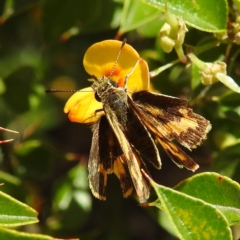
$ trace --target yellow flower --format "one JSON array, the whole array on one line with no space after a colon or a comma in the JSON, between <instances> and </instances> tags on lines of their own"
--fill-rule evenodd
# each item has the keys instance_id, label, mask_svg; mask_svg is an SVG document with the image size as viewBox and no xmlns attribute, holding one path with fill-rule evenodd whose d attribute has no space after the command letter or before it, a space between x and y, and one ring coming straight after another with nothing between
<instances>
[{"instance_id":1,"label":"yellow flower","mask_svg":"<svg viewBox=\"0 0 240 240\"><path fill-rule=\"evenodd\" d=\"M86 51L83 62L84 68L91 76L93 75L98 78L105 76L116 82L117 82L118 87L123 87L125 78L128 73L130 73L137 61L140 60L134 71L130 76L127 83L128 95L132 92L149 89L149 72L147 63L141 59L138 53L129 44L125 44L121 52L115 68L114 72L111 74L122 44L122 41L112 40L107 40L100 42L93 45ZM72 122L87 123L92 123L97 121L100 116L104 115L104 111L96 111L103 109L102 103L97 101L94 97L93 88L89 87L80 90L70 97L65 106L64 111Z\"/></svg>"}]
</instances>

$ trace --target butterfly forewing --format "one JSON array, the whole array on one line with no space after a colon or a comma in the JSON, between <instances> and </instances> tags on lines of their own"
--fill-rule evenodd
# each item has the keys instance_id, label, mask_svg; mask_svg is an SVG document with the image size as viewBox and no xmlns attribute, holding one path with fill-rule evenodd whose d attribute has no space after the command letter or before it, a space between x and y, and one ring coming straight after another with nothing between
<instances>
[{"instance_id":1,"label":"butterfly forewing","mask_svg":"<svg viewBox=\"0 0 240 240\"><path fill-rule=\"evenodd\" d=\"M199 166L181 149L171 142L172 139L175 139L184 146L190 149L196 147L205 138L207 133L211 128L209 121L197 114L193 113L191 109L187 107L187 102L188 101L159 94L152 93L145 91L134 93L132 97L134 101L130 100L130 104L135 111L139 116L143 123L159 142L172 160L180 167L185 167L190 170L195 171Z\"/></svg>"},{"instance_id":2,"label":"butterfly forewing","mask_svg":"<svg viewBox=\"0 0 240 240\"><path fill-rule=\"evenodd\" d=\"M135 150L126 139L125 135L119 127L117 123L113 121L111 121L112 126L114 129L115 134L116 134L125 157L129 172L131 176L133 184L136 190L140 202L145 202L149 197L149 185L146 180L142 174L140 166L140 159L138 155Z\"/></svg>"},{"instance_id":3,"label":"butterfly forewing","mask_svg":"<svg viewBox=\"0 0 240 240\"><path fill-rule=\"evenodd\" d=\"M147 117L149 121L154 122L158 131L162 133L163 136L169 140L175 139L181 144L185 147L189 149L194 148L202 142L202 140L206 138L206 134L210 131L211 127L210 122L201 116L193 112L191 108L188 108L186 100L172 97L164 95L145 91L141 91L133 94L132 98L136 104Z\"/></svg>"},{"instance_id":4,"label":"butterfly forewing","mask_svg":"<svg viewBox=\"0 0 240 240\"><path fill-rule=\"evenodd\" d=\"M127 129L128 124L132 121L128 118L127 95L123 89L119 88L111 87L108 91L101 95L101 98L103 105L104 110L106 114L106 117L116 137L124 155L124 158L126 163L134 186L138 195L140 202L144 202L148 199L149 195L149 185L146 180L142 174L141 169L141 163L142 161L137 152L134 146L128 140L129 131Z\"/></svg>"},{"instance_id":5,"label":"butterfly forewing","mask_svg":"<svg viewBox=\"0 0 240 240\"><path fill-rule=\"evenodd\" d=\"M151 163L157 168L160 169L161 167L161 162L155 142L151 134L141 120L134 110L129 104L129 97L128 100L128 105L127 118L128 120L124 126L120 126L125 134L126 138L134 147L138 153L138 154L142 160L143 161L147 160Z\"/></svg>"}]
</instances>

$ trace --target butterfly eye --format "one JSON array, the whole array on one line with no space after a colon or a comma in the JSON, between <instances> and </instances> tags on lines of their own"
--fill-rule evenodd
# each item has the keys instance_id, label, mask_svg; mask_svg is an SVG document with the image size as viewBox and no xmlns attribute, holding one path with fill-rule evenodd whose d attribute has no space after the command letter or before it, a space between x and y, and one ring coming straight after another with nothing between
<instances>
[{"instance_id":1,"label":"butterfly eye","mask_svg":"<svg viewBox=\"0 0 240 240\"><path fill-rule=\"evenodd\" d=\"M101 99L97 92L95 92L94 96L97 101L100 102L101 102Z\"/></svg>"},{"instance_id":2,"label":"butterfly eye","mask_svg":"<svg viewBox=\"0 0 240 240\"><path fill-rule=\"evenodd\" d=\"M110 82L112 85L112 86L117 88L118 87L118 83L112 80L110 80Z\"/></svg>"}]
</instances>

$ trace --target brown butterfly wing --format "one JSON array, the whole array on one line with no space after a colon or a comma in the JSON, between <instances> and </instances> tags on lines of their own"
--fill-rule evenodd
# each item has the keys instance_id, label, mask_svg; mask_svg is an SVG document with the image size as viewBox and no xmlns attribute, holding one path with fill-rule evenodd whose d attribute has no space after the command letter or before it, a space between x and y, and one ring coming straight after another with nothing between
<instances>
[{"instance_id":1,"label":"brown butterfly wing","mask_svg":"<svg viewBox=\"0 0 240 240\"><path fill-rule=\"evenodd\" d=\"M133 101L130 103L132 107L142 120L143 124L147 126L148 130L155 136L171 158L177 165L195 171L199 166L185 153L181 149L171 142L172 139L175 139L181 144L189 149L194 148L201 143L202 139L206 138L206 135L211 128L209 121L197 114L193 113L192 109L188 108L186 100L172 97L155 93L151 93L146 91L140 91L132 95Z\"/></svg>"},{"instance_id":2,"label":"brown butterfly wing","mask_svg":"<svg viewBox=\"0 0 240 240\"><path fill-rule=\"evenodd\" d=\"M103 107L105 114L112 131L115 138L111 137L112 139L116 139L115 142L117 142L121 149L123 154L120 157L121 162L116 163L115 172L118 176L118 166L122 163L127 166L130 175L140 201L140 202L144 202L149 196L149 184L143 176L141 170L143 168L147 172L146 165L145 167L144 160L145 158L150 160L158 169L161 165L160 159L156 145L150 133L138 117L134 112L128 105L128 97L124 89L120 88L111 87L106 91L101 94L101 100L103 103ZM109 158L108 154L106 157Z\"/></svg>"},{"instance_id":3,"label":"brown butterfly wing","mask_svg":"<svg viewBox=\"0 0 240 240\"><path fill-rule=\"evenodd\" d=\"M139 116L131 106L129 104L128 109L127 118L128 120L125 125L126 126L120 126L125 135L127 139L131 144L134 148L138 154L142 162L146 162L144 161L147 160L157 168L160 169L161 167L161 162L158 150L153 137L144 124ZM128 101L129 103L129 99L128 97Z\"/></svg>"},{"instance_id":4,"label":"brown butterfly wing","mask_svg":"<svg viewBox=\"0 0 240 240\"><path fill-rule=\"evenodd\" d=\"M158 120L158 124L157 128L161 132L163 136L170 140L175 139L181 144L185 147L189 149L197 147L197 145L201 144L202 140L206 138L207 133L211 130L211 126L210 122L203 117L193 112L193 110L187 106L188 102L186 100L172 97L164 95L145 91L141 91L133 94L133 99L136 104L144 111L146 115Z\"/></svg>"},{"instance_id":5,"label":"brown butterfly wing","mask_svg":"<svg viewBox=\"0 0 240 240\"><path fill-rule=\"evenodd\" d=\"M123 152L123 155L122 160L127 164L130 175L137 194L140 202L145 202L149 197L149 188L150 190L149 184L142 174L141 169L144 165L136 150L128 140L125 133L126 133L126 128L119 121L118 122L113 112L113 114L108 114L106 115L109 123L111 127L114 132L120 146Z\"/></svg>"},{"instance_id":6,"label":"brown butterfly wing","mask_svg":"<svg viewBox=\"0 0 240 240\"><path fill-rule=\"evenodd\" d=\"M123 153L114 133L111 128L105 116L102 116L97 123L93 126L93 136L91 149L89 159L88 165L89 175L89 184L94 196L102 200L106 200L107 175L114 172L117 176L119 178L124 198L130 195L133 189L132 185L132 181L130 176L126 165L122 158L124 158Z\"/></svg>"}]
</instances>

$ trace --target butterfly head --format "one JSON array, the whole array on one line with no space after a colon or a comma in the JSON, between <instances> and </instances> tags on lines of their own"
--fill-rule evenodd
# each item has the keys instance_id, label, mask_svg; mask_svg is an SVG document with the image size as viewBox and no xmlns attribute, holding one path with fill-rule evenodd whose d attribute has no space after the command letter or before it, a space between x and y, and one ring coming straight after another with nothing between
<instances>
[{"instance_id":1,"label":"butterfly head","mask_svg":"<svg viewBox=\"0 0 240 240\"><path fill-rule=\"evenodd\" d=\"M95 76L93 76L93 83L91 87L94 91L95 93L95 99L100 102L101 100L102 95L106 93L110 88L114 87L118 87L116 82L115 81L111 81L111 79L105 76L98 78Z\"/></svg>"}]
</instances>

